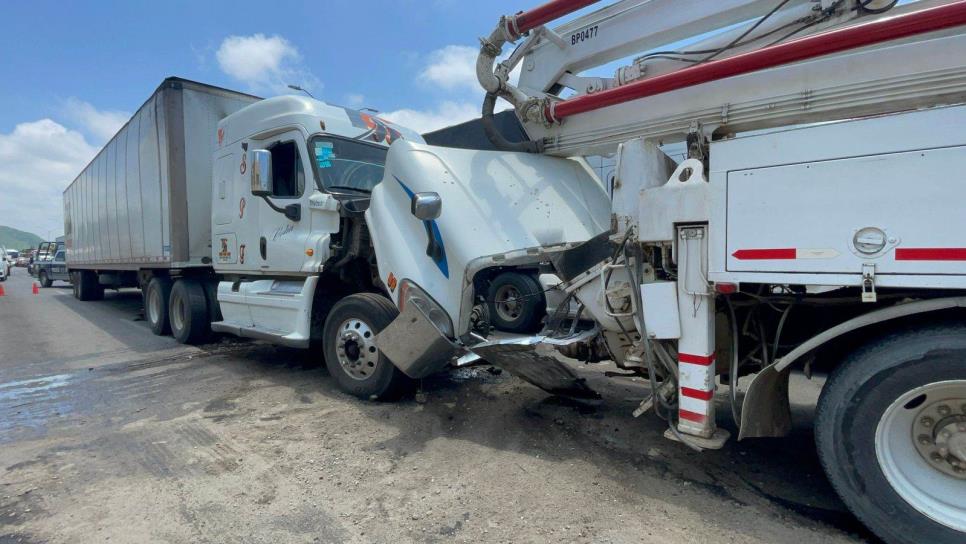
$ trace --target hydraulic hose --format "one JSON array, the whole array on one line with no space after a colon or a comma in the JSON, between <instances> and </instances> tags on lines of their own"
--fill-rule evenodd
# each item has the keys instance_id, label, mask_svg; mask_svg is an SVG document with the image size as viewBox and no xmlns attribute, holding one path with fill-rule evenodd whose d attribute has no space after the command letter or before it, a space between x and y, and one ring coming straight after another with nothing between
<instances>
[{"instance_id":1,"label":"hydraulic hose","mask_svg":"<svg viewBox=\"0 0 966 544\"><path fill-rule=\"evenodd\" d=\"M485 96L482 108L482 117L481 119L485 134L489 140L498 150L531 153L538 153L542 152L544 146L542 141L532 140L534 141L512 142L506 139L495 126L494 115L495 105L497 97L495 93L488 92Z\"/></svg>"}]
</instances>

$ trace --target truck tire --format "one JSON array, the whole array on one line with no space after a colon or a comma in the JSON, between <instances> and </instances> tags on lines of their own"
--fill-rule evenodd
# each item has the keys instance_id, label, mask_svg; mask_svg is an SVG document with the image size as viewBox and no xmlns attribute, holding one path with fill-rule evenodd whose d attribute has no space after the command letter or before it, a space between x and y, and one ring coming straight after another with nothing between
<instances>
[{"instance_id":1,"label":"truck tire","mask_svg":"<svg viewBox=\"0 0 966 544\"><path fill-rule=\"evenodd\" d=\"M145 316L153 333L160 336L168 334L170 330L168 302L170 298L171 288L171 279L164 277L153 277L144 292L144 300Z\"/></svg>"},{"instance_id":2,"label":"truck tire","mask_svg":"<svg viewBox=\"0 0 966 544\"><path fill-rule=\"evenodd\" d=\"M96 272L86 270L76 271L77 276L76 285L76 295L79 300L84 301L99 300L103 299L104 292L104 288L99 284Z\"/></svg>"},{"instance_id":3,"label":"truck tire","mask_svg":"<svg viewBox=\"0 0 966 544\"><path fill-rule=\"evenodd\" d=\"M208 306L208 310L209 322L215 322L224 320L220 309L220 305L217 298L218 281L210 280L202 283Z\"/></svg>"},{"instance_id":4,"label":"truck tire","mask_svg":"<svg viewBox=\"0 0 966 544\"><path fill-rule=\"evenodd\" d=\"M343 391L363 399L380 400L393 400L410 390L415 382L404 374L375 347L375 335L389 324L398 314L396 307L385 297L370 293L349 295L336 303L330 311L325 323L323 337L323 348L326 365L330 373Z\"/></svg>"},{"instance_id":5,"label":"truck tire","mask_svg":"<svg viewBox=\"0 0 966 544\"><path fill-rule=\"evenodd\" d=\"M39 275L39 280L41 287L48 288L52 286L53 281L49 277L46 271L42 270Z\"/></svg>"},{"instance_id":6,"label":"truck tire","mask_svg":"<svg viewBox=\"0 0 966 544\"><path fill-rule=\"evenodd\" d=\"M966 323L926 326L893 334L874 341L853 353L829 378L819 400L815 422L815 436L821 462L834 488L851 511L877 535L890 544L909 544L918 543L949 544L966 542L966 369Z\"/></svg>"},{"instance_id":7,"label":"truck tire","mask_svg":"<svg viewBox=\"0 0 966 544\"><path fill-rule=\"evenodd\" d=\"M183 278L176 281L171 289L168 307L170 327L172 334L177 341L183 344L196 344L205 342L208 338L211 331L208 306L204 288L197 280Z\"/></svg>"},{"instance_id":8,"label":"truck tire","mask_svg":"<svg viewBox=\"0 0 966 544\"><path fill-rule=\"evenodd\" d=\"M526 333L537 332L541 327L543 318L546 312L546 302L544 293L538 281L529 275L518 272L504 272L495 277L490 283L487 294L487 304L491 322L498 330L517 333Z\"/></svg>"}]
</instances>

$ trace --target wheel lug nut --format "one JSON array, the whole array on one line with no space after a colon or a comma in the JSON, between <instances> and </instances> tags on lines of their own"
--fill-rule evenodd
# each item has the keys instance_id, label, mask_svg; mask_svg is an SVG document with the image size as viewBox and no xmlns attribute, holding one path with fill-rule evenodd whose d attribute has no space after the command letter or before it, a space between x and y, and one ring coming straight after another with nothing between
<instances>
[{"instance_id":1,"label":"wheel lug nut","mask_svg":"<svg viewBox=\"0 0 966 544\"><path fill-rule=\"evenodd\" d=\"M926 435L919 435L918 440L919 444L923 446L927 446L931 444L932 442L930 436Z\"/></svg>"},{"instance_id":2,"label":"wheel lug nut","mask_svg":"<svg viewBox=\"0 0 966 544\"><path fill-rule=\"evenodd\" d=\"M940 405L937 409L938 413L942 416L946 416L950 415L951 411L950 407L946 405Z\"/></svg>"},{"instance_id":3,"label":"wheel lug nut","mask_svg":"<svg viewBox=\"0 0 966 544\"><path fill-rule=\"evenodd\" d=\"M928 417L924 417L920 420L920 424L924 427L925 427L929 428L933 426L934 422L933 418Z\"/></svg>"}]
</instances>

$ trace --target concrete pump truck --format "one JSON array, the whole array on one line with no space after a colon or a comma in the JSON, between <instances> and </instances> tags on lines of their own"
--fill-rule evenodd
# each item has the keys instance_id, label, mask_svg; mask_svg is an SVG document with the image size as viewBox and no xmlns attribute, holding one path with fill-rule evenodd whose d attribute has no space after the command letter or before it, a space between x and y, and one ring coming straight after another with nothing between
<instances>
[{"instance_id":1,"label":"concrete pump truck","mask_svg":"<svg viewBox=\"0 0 966 544\"><path fill-rule=\"evenodd\" d=\"M851 512L888 543L966 543L966 174L966 2L861 0L624 0L580 15L553 29L545 24L597 2L590 0L559 0L503 18L481 44L476 73L486 94L481 121L495 148L504 151L498 176L491 160L454 175L446 167L457 153L403 142L390 148L386 177L372 199L400 191L396 179L406 179L410 191L439 193L445 211L437 223L445 249L469 247L460 228L477 229L447 212L491 206L475 198L492 179L507 192L557 175L524 157L612 156L617 162L607 193L606 228L584 242L568 233L558 245L542 237L565 228L568 210L535 195L528 204L546 220L533 233L536 244L498 253L477 251L472 260L450 264L448 276L425 266L420 252L378 261L382 277L409 278L426 291L428 312L400 301L401 315L376 336L376 345L403 371L416 375L456 352L458 364L478 356L549 391L583 398L596 396L570 369L570 361L610 361L652 384L634 415L652 411L670 422L666 436L697 449L722 447L729 434L717 426L716 400L729 407L740 439L783 436L790 431L789 374L794 370L827 375L814 417L816 447L829 480ZM472 327L473 308L487 297L480 273L525 274L536 266L560 278L553 290L566 295L537 336L483 337ZM493 123L496 100L509 101L528 139L509 142ZM491 226L497 233L517 230L519 202L512 199ZM376 254L403 240L374 236ZM590 200L586 189L558 195L565 201ZM475 176L454 185L450 179L468 174ZM501 62L507 43L517 45ZM687 150L675 161L670 149ZM739 377L752 380L739 392Z\"/></svg>"}]
</instances>

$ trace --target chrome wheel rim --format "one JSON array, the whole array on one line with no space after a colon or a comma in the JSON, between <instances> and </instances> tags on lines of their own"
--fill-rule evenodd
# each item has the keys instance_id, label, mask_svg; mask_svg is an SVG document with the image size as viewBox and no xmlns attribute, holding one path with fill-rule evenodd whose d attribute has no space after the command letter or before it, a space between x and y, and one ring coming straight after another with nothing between
<instances>
[{"instance_id":1,"label":"chrome wheel rim","mask_svg":"<svg viewBox=\"0 0 966 544\"><path fill-rule=\"evenodd\" d=\"M148 296L148 316L151 323L154 324L158 323L160 319L161 309L161 299L160 295L156 289L150 289Z\"/></svg>"},{"instance_id":2,"label":"chrome wheel rim","mask_svg":"<svg viewBox=\"0 0 966 544\"><path fill-rule=\"evenodd\" d=\"M175 297L171 304L170 313L171 324L175 331L183 330L186 319L185 314L185 304L183 299L179 297Z\"/></svg>"},{"instance_id":3,"label":"chrome wheel rim","mask_svg":"<svg viewBox=\"0 0 966 544\"><path fill-rule=\"evenodd\" d=\"M911 506L934 521L957 531L966 532L966 431L966 380L950 380L925 385L914 389L899 397L884 413L877 426L875 440L877 459L884 475L898 495Z\"/></svg>"},{"instance_id":4,"label":"chrome wheel rim","mask_svg":"<svg viewBox=\"0 0 966 544\"><path fill-rule=\"evenodd\" d=\"M523 307L522 297L519 290L514 285L503 285L497 289L494 295L494 306L497 314L502 320L510 322L517 320L522 313Z\"/></svg>"},{"instance_id":5,"label":"chrome wheel rim","mask_svg":"<svg viewBox=\"0 0 966 544\"><path fill-rule=\"evenodd\" d=\"M361 381L370 378L376 370L379 353L375 343L375 334L367 323L359 319L351 318L342 322L338 329L338 337L336 341L336 352L340 365L344 372L352 378Z\"/></svg>"}]
</instances>

